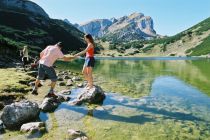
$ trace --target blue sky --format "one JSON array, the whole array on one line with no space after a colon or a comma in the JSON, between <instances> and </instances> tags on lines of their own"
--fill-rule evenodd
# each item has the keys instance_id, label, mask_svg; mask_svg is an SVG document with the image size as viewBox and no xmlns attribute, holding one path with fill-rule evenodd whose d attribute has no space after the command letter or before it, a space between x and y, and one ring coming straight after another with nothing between
<instances>
[{"instance_id":1,"label":"blue sky","mask_svg":"<svg viewBox=\"0 0 210 140\"><path fill-rule=\"evenodd\" d=\"M63 19L67 18L71 23L82 23L93 19L104 18L120 17L126 15L128 15L134 12L139 12L143 13L147 16L151 16L154 21L154 27L157 33L163 35L173 35L182 31L188 28L209 17L210 17L210 0L32 0L42 7L49 15L52 18Z\"/></svg>"}]
</instances>

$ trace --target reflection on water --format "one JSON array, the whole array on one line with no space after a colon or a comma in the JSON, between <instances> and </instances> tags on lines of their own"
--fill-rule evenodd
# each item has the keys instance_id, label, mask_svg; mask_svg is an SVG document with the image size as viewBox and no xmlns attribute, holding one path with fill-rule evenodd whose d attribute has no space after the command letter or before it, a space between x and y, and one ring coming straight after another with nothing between
<instances>
[{"instance_id":1,"label":"reflection on water","mask_svg":"<svg viewBox=\"0 0 210 140\"><path fill-rule=\"evenodd\" d=\"M173 76L195 87L200 90L205 94L210 95L210 59L186 58L144 58L146 59L140 58L131 58L128 60L120 60L115 58L111 58L116 60L97 60L96 65L94 69L94 76L96 83L100 85L105 91L110 92L114 92L119 93L133 97L140 97L145 95L149 95L153 81L160 76ZM64 68L79 71L81 71L83 63L83 60L79 60L68 63L64 63L62 62L58 63L58 66Z\"/></svg>"},{"instance_id":2,"label":"reflection on water","mask_svg":"<svg viewBox=\"0 0 210 140\"><path fill-rule=\"evenodd\" d=\"M95 70L95 74L96 82L106 90L106 98L102 106L71 106L64 102L54 113L55 118L52 122L56 121L58 124L57 132L63 132L70 128L79 129L87 133L87 134L91 140L96 140L100 139L107 140L125 140L129 139L134 140L161 139L165 140L172 139L210 139L210 86L210 61L205 59L187 60L162 60L162 58L155 60L98 60ZM77 70L81 69L83 61L74 61L71 63L58 63L59 67ZM82 89L73 89L71 96L72 100L80 93ZM49 125L51 123L44 114L39 117ZM62 138L66 138L60 133L54 133L52 137Z\"/></svg>"},{"instance_id":3,"label":"reflection on water","mask_svg":"<svg viewBox=\"0 0 210 140\"><path fill-rule=\"evenodd\" d=\"M59 122L59 127L63 127L67 125L73 126L82 129L93 139L134 139L148 139L153 138L168 139L168 136L173 137L172 139L206 139L210 137L210 98L197 89L174 77L168 76L161 76L156 78L152 84L151 89L150 96L146 96L141 98L133 98L113 93L106 93L106 98L102 106L91 107L83 106L79 107L75 106L71 106L65 103L60 106L55 112L55 116ZM73 89L71 96L73 100L83 89ZM161 131L161 133L157 132Z\"/></svg>"}]
</instances>

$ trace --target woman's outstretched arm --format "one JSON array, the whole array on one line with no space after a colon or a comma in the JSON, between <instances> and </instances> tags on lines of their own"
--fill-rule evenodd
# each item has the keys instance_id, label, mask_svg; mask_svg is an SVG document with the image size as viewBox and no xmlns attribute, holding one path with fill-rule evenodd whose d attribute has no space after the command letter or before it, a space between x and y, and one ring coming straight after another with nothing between
<instances>
[{"instance_id":1,"label":"woman's outstretched arm","mask_svg":"<svg viewBox=\"0 0 210 140\"><path fill-rule=\"evenodd\" d=\"M74 55L74 57L80 56L84 54L92 47L94 46L92 45L88 45L88 47L84 50Z\"/></svg>"}]
</instances>

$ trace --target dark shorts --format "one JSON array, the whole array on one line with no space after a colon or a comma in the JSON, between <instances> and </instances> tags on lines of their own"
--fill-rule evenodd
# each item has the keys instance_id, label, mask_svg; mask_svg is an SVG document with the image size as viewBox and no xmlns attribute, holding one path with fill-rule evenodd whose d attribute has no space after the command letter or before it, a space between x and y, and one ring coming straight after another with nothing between
<instances>
[{"instance_id":1,"label":"dark shorts","mask_svg":"<svg viewBox=\"0 0 210 140\"><path fill-rule=\"evenodd\" d=\"M39 64L38 72L38 76L37 79L40 80L44 80L45 76L45 75L49 75L48 76L51 80L52 82L56 82L57 80L57 76L55 71L53 67L49 67L42 64Z\"/></svg>"},{"instance_id":2,"label":"dark shorts","mask_svg":"<svg viewBox=\"0 0 210 140\"><path fill-rule=\"evenodd\" d=\"M22 59L23 65L27 65L27 57L23 57Z\"/></svg>"},{"instance_id":3,"label":"dark shorts","mask_svg":"<svg viewBox=\"0 0 210 140\"><path fill-rule=\"evenodd\" d=\"M85 60L84 66L89 67L94 67L95 63L95 58L93 57L86 57Z\"/></svg>"}]
</instances>

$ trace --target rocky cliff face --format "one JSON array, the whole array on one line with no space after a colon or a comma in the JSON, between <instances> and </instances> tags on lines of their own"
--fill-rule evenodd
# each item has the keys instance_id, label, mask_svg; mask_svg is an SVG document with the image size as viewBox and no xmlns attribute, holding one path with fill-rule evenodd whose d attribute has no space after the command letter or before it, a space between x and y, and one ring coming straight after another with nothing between
<instances>
[{"instance_id":1,"label":"rocky cliff face","mask_svg":"<svg viewBox=\"0 0 210 140\"><path fill-rule=\"evenodd\" d=\"M0 3L0 9L9 10L15 11L18 12L18 11L26 13L31 13L38 16L42 16L48 18L49 18L48 14L38 5L35 3L29 0L1 0Z\"/></svg>"},{"instance_id":2,"label":"rocky cliff face","mask_svg":"<svg viewBox=\"0 0 210 140\"><path fill-rule=\"evenodd\" d=\"M79 29L79 30L85 33L89 33L93 35L95 37L101 37L105 35L105 30L106 32L107 28L111 26L113 22L111 20L107 19L98 19L96 20L95 20L82 24L76 27Z\"/></svg>"},{"instance_id":3,"label":"rocky cliff face","mask_svg":"<svg viewBox=\"0 0 210 140\"><path fill-rule=\"evenodd\" d=\"M144 14L140 13L133 13L133 14L116 19L117 18L107 19L101 19L95 20L79 25L77 23L76 27L81 31L85 33L89 33L93 35L95 37L100 37L98 38L105 37L112 39L114 38L118 40L128 40L142 39L146 39L157 36L157 35L154 29L154 26L152 18L148 16L144 16Z\"/></svg>"}]
</instances>

